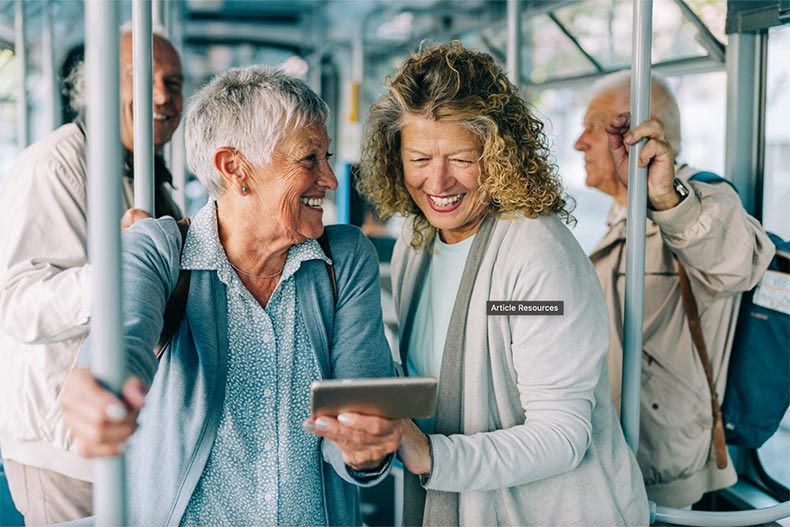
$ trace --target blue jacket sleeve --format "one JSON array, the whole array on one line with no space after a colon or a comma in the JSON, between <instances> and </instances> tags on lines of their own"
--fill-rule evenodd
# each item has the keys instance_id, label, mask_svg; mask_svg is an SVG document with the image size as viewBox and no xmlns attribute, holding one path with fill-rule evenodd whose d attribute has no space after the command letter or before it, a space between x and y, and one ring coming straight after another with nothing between
<instances>
[{"instance_id":1,"label":"blue jacket sleeve","mask_svg":"<svg viewBox=\"0 0 790 527\"><path fill-rule=\"evenodd\" d=\"M332 246L338 292L338 299L335 307L334 330L330 348L332 378L378 377L394 375L394 367L383 327L378 265L378 261L373 244L357 229L350 230L349 236L338 236L340 242ZM390 456L383 468L371 477L362 479L354 477L348 472L340 451L334 443L324 440L322 446L323 459L332 465L338 475L347 482L364 487L376 485L389 474L394 456Z\"/></svg>"},{"instance_id":2,"label":"blue jacket sleeve","mask_svg":"<svg viewBox=\"0 0 790 527\"><path fill-rule=\"evenodd\" d=\"M345 238L337 250L343 251L343 255L333 254L338 288L338 300L335 308L334 329L331 345L332 378L374 377L394 376L394 369L391 353L385 336L383 327L378 262L375 250L371 242L358 230L354 228L353 235Z\"/></svg>"},{"instance_id":3,"label":"blue jacket sleeve","mask_svg":"<svg viewBox=\"0 0 790 527\"><path fill-rule=\"evenodd\" d=\"M122 271L123 325L123 339L126 352L128 373L138 377L150 386L159 364L153 352L162 328L165 305L177 282L180 266L181 234L173 218L164 218L160 220L147 219L135 224L123 234L121 262ZM83 344L79 361L81 365L88 365L93 346L90 335Z\"/></svg>"}]
</instances>

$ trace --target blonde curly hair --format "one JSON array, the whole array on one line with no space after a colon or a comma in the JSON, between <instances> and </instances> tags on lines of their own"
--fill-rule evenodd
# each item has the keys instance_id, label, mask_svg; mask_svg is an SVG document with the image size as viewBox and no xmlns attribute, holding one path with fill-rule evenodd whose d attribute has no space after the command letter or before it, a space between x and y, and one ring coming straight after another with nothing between
<instances>
[{"instance_id":1,"label":"blonde curly hair","mask_svg":"<svg viewBox=\"0 0 790 527\"><path fill-rule=\"evenodd\" d=\"M388 76L385 81L387 92L371 106L363 142L360 176L357 181L357 189L375 205L382 219L386 220L396 214L414 217L411 245L416 249L424 247L435 231L409 194L405 186L401 152L401 129L404 117L415 116L458 123L466 127L480 139L483 148L479 181L482 198L496 214L521 213L532 219L542 214L556 213L568 224L576 222L572 215L573 200L565 194L556 167L550 160L550 151L543 123L534 116L528 103L521 96L491 55L466 49L458 40L421 49L404 62L393 78Z\"/></svg>"}]
</instances>

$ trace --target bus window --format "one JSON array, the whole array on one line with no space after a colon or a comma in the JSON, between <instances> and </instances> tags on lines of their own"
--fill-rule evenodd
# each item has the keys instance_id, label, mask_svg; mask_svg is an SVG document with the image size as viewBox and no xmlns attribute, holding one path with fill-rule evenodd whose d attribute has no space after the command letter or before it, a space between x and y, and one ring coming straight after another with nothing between
<instances>
[{"instance_id":1,"label":"bus window","mask_svg":"<svg viewBox=\"0 0 790 527\"><path fill-rule=\"evenodd\" d=\"M607 230L606 220L608 211L612 204L611 197L585 184L586 177L583 154L574 149L574 143L582 131L582 124L589 96L588 89L559 88L543 90L530 98L530 102L535 106L536 112L546 125L546 130L566 191L576 200L576 209L572 212L578 221L572 231L586 253L590 254Z\"/></svg>"},{"instance_id":2,"label":"bus window","mask_svg":"<svg viewBox=\"0 0 790 527\"><path fill-rule=\"evenodd\" d=\"M790 239L790 226L787 208L790 201L790 126L787 121L787 117L790 113L790 64L787 60L786 50L790 48L790 26L786 25L769 29L769 38L767 76L765 168L763 218L763 223L766 229L775 233L784 239ZM790 409L782 421L778 430L758 451L759 460L766 475L786 489L790 487Z\"/></svg>"},{"instance_id":3,"label":"bus window","mask_svg":"<svg viewBox=\"0 0 790 527\"><path fill-rule=\"evenodd\" d=\"M786 119L790 114L790 63L787 59L787 51L790 47L790 24L770 29L769 35L768 61L767 70L765 173L764 187L763 222L766 229L775 233L784 239L790 239L790 225L787 209L790 198L790 125Z\"/></svg>"},{"instance_id":4,"label":"bus window","mask_svg":"<svg viewBox=\"0 0 790 527\"><path fill-rule=\"evenodd\" d=\"M0 43L0 120L3 124L0 128L0 180L6 173L17 155L16 138L16 129L14 125L16 117L16 62L13 50L6 48L4 44Z\"/></svg>"}]
</instances>

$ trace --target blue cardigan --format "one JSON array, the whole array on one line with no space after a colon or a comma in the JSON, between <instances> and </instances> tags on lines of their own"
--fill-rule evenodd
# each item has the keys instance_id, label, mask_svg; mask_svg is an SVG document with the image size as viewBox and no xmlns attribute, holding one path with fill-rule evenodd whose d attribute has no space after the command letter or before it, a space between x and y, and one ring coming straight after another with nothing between
<instances>
[{"instance_id":1,"label":"blue cardigan","mask_svg":"<svg viewBox=\"0 0 790 527\"><path fill-rule=\"evenodd\" d=\"M178 525L206 464L216 433L224 402L227 368L228 332L226 314L226 289L214 271L192 270L185 320L173 339L169 350L158 363L152 351L161 330L163 309L176 284L180 269L181 234L173 218L143 220L124 233L122 259L124 295L123 321L129 372L152 386L127 451L128 522L133 525ZM393 363L383 329L377 257L374 248L357 228L341 225L327 227L339 294L335 305L330 279L323 260L304 261L295 275L298 300L310 340L324 378L380 377L394 375ZM322 441L322 475L327 525L361 525L356 485L373 486L386 476L388 470L375 479L360 481L348 474L339 449L329 441ZM90 339L86 341L80 362L90 355Z\"/></svg>"}]
</instances>

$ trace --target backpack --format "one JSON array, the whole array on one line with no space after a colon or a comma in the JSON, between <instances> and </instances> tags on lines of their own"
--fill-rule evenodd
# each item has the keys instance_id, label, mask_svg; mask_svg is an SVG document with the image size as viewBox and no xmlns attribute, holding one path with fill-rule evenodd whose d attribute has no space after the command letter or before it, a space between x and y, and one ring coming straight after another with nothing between
<instances>
[{"instance_id":1,"label":"backpack","mask_svg":"<svg viewBox=\"0 0 790 527\"><path fill-rule=\"evenodd\" d=\"M182 322L185 315L191 277L191 269L181 269L176 285L167 302L163 316L163 326L156 346L154 350L156 358L160 360ZM185 218L177 222L181 235L181 253L182 257L190 222L189 218ZM325 262L332 288L334 303L336 307L338 297L336 278L333 265ZM326 230L317 240L326 257L332 258L327 234Z\"/></svg>"},{"instance_id":2,"label":"backpack","mask_svg":"<svg viewBox=\"0 0 790 527\"><path fill-rule=\"evenodd\" d=\"M752 449L758 449L777 429L790 404L790 313L762 305L760 287L773 287L765 281L790 281L790 241L786 241L772 233L767 233L776 248L776 254L769 265L768 270L756 287L743 293L735 331L727 378L726 391L722 406L722 413L727 444ZM737 189L727 180L709 172L699 172L689 179L711 184L726 183ZM784 308L789 307L785 296ZM755 303L755 295L760 303Z\"/></svg>"}]
</instances>

